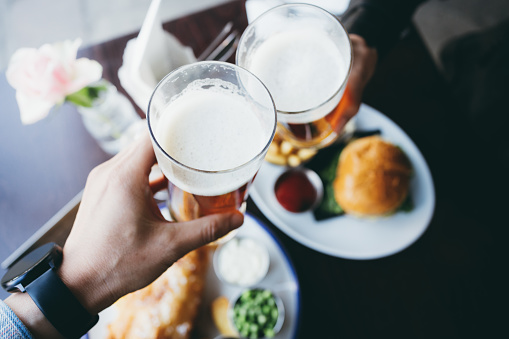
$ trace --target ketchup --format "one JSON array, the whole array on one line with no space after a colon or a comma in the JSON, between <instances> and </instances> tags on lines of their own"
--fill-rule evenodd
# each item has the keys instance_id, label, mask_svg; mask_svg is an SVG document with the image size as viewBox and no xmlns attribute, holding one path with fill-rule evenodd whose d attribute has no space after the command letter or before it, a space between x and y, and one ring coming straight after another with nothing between
<instances>
[{"instance_id":1,"label":"ketchup","mask_svg":"<svg viewBox=\"0 0 509 339\"><path fill-rule=\"evenodd\" d=\"M303 212L310 209L313 205L318 197L318 193L315 187L304 172L299 170L290 170L283 173L276 182L275 187L275 194L278 201L286 210L297 213L299 212Z\"/></svg>"}]
</instances>

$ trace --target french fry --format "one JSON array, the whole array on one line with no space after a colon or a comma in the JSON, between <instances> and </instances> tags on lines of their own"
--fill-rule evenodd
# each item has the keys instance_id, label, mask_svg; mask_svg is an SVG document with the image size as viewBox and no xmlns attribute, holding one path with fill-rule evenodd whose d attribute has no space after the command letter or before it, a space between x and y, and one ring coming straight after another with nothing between
<instances>
[{"instance_id":1,"label":"french fry","mask_svg":"<svg viewBox=\"0 0 509 339\"><path fill-rule=\"evenodd\" d=\"M267 153L265 160L274 164L282 166L286 165L287 160L286 157L283 156L279 154L271 154Z\"/></svg>"},{"instance_id":2,"label":"french fry","mask_svg":"<svg viewBox=\"0 0 509 339\"><path fill-rule=\"evenodd\" d=\"M280 148L278 144L274 142L272 142L269 146L267 153L268 154L276 155L280 152L279 151Z\"/></svg>"},{"instance_id":3,"label":"french fry","mask_svg":"<svg viewBox=\"0 0 509 339\"><path fill-rule=\"evenodd\" d=\"M297 155L302 161L306 161L310 159L315 155L316 155L317 151L313 149L300 149L297 151Z\"/></svg>"},{"instance_id":4,"label":"french fry","mask_svg":"<svg viewBox=\"0 0 509 339\"><path fill-rule=\"evenodd\" d=\"M281 139L277 132L274 139L270 145L266 155L265 160L271 163L281 166L287 166L296 167L309 160L316 155L317 151L314 149L303 148L301 149L294 146L289 142Z\"/></svg>"},{"instance_id":5,"label":"french fry","mask_svg":"<svg viewBox=\"0 0 509 339\"><path fill-rule=\"evenodd\" d=\"M211 307L212 315L213 320L216 326L219 331L223 336L232 337L239 337L228 318L228 312L229 302L227 298L223 296L219 296L212 303Z\"/></svg>"},{"instance_id":6,"label":"french fry","mask_svg":"<svg viewBox=\"0 0 509 339\"><path fill-rule=\"evenodd\" d=\"M280 147L280 152L284 155L289 155L292 151L294 149L291 143L290 143L286 141L282 141Z\"/></svg>"},{"instance_id":7,"label":"french fry","mask_svg":"<svg viewBox=\"0 0 509 339\"><path fill-rule=\"evenodd\" d=\"M288 157L288 165L292 167L296 167L300 165L302 162L300 158L296 155L293 154Z\"/></svg>"}]
</instances>

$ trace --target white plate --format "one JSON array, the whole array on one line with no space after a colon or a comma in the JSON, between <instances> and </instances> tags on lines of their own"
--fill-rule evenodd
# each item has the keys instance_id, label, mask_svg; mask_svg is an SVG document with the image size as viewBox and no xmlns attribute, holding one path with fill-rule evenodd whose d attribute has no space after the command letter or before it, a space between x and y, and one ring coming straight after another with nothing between
<instances>
[{"instance_id":1,"label":"white plate","mask_svg":"<svg viewBox=\"0 0 509 339\"><path fill-rule=\"evenodd\" d=\"M302 213L297 214L286 211L277 201L274 194L274 184L285 168L264 162L250 190L250 195L258 207L270 221L290 237L304 245L317 251L333 256L358 260L379 258L397 253L414 243L425 231L433 215L435 203L435 197L434 186L430 171L424 158L416 146L403 130L381 113L363 103L356 117L356 130L369 130L380 129L383 138L401 147L410 159L414 169L414 175L411 181L410 193L414 204L414 209L410 212L399 212L391 216L373 219L359 218L348 215L340 216L320 221L315 220L312 212Z\"/></svg>"},{"instance_id":2,"label":"white plate","mask_svg":"<svg viewBox=\"0 0 509 339\"><path fill-rule=\"evenodd\" d=\"M264 244L269 251L270 259L270 267L267 275L256 287L269 288L282 299L285 309L285 319L282 329L275 338L285 339L290 338L296 338L300 314L300 294L299 285L294 268L287 254L273 234L266 226L249 214L245 218L244 224L239 230L236 236L252 238ZM201 310L196 323L196 338L207 338L212 339L219 335L210 315L210 305L215 298L222 295L230 299L240 294L244 289L240 287L227 284L220 281L215 274L212 263L211 255L210 262ZM88 339L105 339L107 334L107 326L115 317L116 312L115 305L101 312L99 323L88 332Z\"/></svg>"}]
</instances>

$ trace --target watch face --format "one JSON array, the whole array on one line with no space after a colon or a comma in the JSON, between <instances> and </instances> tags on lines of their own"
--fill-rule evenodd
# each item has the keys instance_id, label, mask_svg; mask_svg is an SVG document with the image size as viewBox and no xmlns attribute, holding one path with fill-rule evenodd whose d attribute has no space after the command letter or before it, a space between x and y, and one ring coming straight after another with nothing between
<instances>
[{"instance_id":1,"label":"watch face","mask_svg":"<svg viewBox=\"0 0 509 339\"><path fill-rule=\"evenodd\" d=\"M1 284L4 289L10 292L18 291L20 283L24 288L43 273L52 267L54 260L60 259L61 254L61 250L59 246L53 243L48 243L36 249L20 259L11 267L8 270L1 280Z\"/></svg>"}]
</instances>

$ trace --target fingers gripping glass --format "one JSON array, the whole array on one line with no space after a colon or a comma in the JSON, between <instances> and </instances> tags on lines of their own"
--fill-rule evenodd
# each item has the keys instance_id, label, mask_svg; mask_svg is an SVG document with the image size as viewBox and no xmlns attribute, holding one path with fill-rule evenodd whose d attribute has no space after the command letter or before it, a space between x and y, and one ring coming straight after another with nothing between
<instances>
[{"instance_id":1,"label":"fingers gripping glass","mask_svg":"<svg viewBox=\"0 0 509 339\"><path fill-rule=\"evenodd\" d=\"M169 193L168 206L173 219L179 221L191 220L206 215L237 210L244 211L249 187L253 180L262 162L275 133L276 123L276 114L274 104L268 91L259 79L246 70L232 64L209 61L184 66L169 74L158 84L150 100L147 116L152 141L159 166L169 182Z\"/></svg>"},{"instance_id":2,"label":"fingers gripping glass","mask_svg":"<svg viewBox=\"0 0 509 339\"><path fill-rule=\"evenodd\" d=\"M352 61L352 51L349 36L341 23L335 16L316 6L303 4L289 4L274 8L264 13L248 26L240 40L236 57L236 63L252 72L264 82L273 96L278 114L278 132L285 139L298 147L311 148L319 148L324 147L335 141L341 132L342 124L342 112L339 103L342 98L350 72Z\"/></svg>"}]
</instances>

